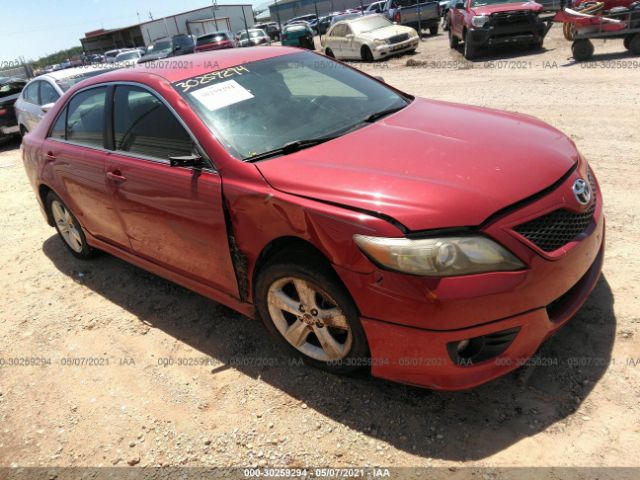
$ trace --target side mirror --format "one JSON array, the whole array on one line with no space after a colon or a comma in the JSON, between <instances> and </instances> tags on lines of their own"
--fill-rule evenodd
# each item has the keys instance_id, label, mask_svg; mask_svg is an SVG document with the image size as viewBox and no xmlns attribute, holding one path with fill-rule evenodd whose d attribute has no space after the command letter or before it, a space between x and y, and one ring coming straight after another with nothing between
<instances>
[{"instance_id":1,"label":"side mirror","mask_svg":"<svg viewBox=\"0 0 640 480\"><path fill-rule=\"evenodd\" d=\"M386 83L383 77L381 76L374 76L372 77L379 81L383 83Z\"/></svg>"},{"instance_id":2,"label":"side mirror","mask_svg":"<svg viewBox=\"0 0 640 480\"><path fill-rule=\"evenodd\" d=\"M47 113L48 111L52 109L55 104L56 103L49 103L41 106L41 111L42 109L43 113Z\"/></svg>"},{"instance_id":3,"label":"side mirror","mask_svg":"<svg viewBox=\"0 0 640 480\"><path fill-rule=\"evenodd\" d=\"M201 156L194 153L194 154L183 156L175 156L169 157L170 165L172 167L191 167L200 168L205 165Z\"/></svg>"}]
</instances>

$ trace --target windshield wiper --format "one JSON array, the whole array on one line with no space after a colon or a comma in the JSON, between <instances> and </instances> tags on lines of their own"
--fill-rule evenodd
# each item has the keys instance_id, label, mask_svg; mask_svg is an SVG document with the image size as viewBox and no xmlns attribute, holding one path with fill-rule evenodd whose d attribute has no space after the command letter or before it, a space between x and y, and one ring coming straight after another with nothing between
<instances>
[{"instance_id":1,"label":"windshield wiper","mask_svg":"<svg viewBox=\"0 0 640 480\"><path fill-rule=\"evenodd\" d=\"M377 120L381 118L389 115L401 110L406 107L406 105L402 105L404 106L390 108L379 112L374 113L365 118L363 121L369 123L375 122Z\"/></svg>"},{"instance_id":2,"label":"windshield wiper","mask_svg":"<svg viewBox=\"0 0 640 480\"><path fill-rule=\"evenodd\" d=\"M279 148L254 155L243 159L243 161L250 162L292 153L332 140L338 137L338 135L328 136L311 139L291 141Z\"/></svg>"}]
</instances>

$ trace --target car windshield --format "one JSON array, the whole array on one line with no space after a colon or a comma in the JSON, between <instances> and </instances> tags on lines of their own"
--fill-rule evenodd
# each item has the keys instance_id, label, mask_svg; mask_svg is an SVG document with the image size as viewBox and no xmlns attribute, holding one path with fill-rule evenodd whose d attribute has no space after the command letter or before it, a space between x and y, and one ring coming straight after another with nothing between
<instances>
[{"instance_id":1,"label":"car windshield","mask_svg":"<svg viewBox=\"0 0 640 480\"><path fill-rule=\"evenodd\" d=\"M505 4L514 3L522 3L523 0L472 0L471 3L471 7L479 7L489 5Z\"/></svg>"},{"instance_id":2,"label":"car windshield","mask_svg":"<svg viewBox=\"0 0 640 480\"><path fill-rule=\"evenodd\" d=\"M214 42L218 42L223 41L228 39L227 35L222 33L216 33L218 34L213 34L200 37L197 40L197 45L201 45Z\"/></svg>"},{"instance_id":3,"label":"car windshield","mask_svg":"<svg viewBox=\"0 0 640 480\"><path fill-rule=\"evenodd\" d=\"M74 85L84 80L112 70L111 68L88 70L85 72L80 73L71 77L56 80L56 84L60 87L63 92L65 92L71 88Z\"/></svg>"},{"instance_id":4,"label":"car windshield","mask_svg":"<svg viewBox=\"0 0 640 480\"><path fill-rule=\"evenodd\" d=\"M169 40L164 40L166 41L161 41L156 43L152 45L152 51L154 54L157 53L161 53L167 51L171 51L172 47L172 42Z\"/></svg>"},{"instance_id":5,"label":"car windshield","mask_svg":"<svg viewBox=\"0 0 640 480\"><path fill-rule=\"evenodd\" d=\"M358 21L352 22L350 25L355 33L365 33L390 26L393 23L381 16L372 16Z\"/></svg>"},{"instance_id":6,"label":"car windshield","mask_svg":"<svg viewBox=\"0 0 640 480\"><path fill-rule=\"evenodd\" d=\"M338 136L365 125L379 114L402 108L408 104L409 100L382 84L348 67L311 53L300 52L249 63L177 82L172 85L188 102L212 132L231 154L237 158L250 161L254 157L295 143Z\"/></svg>"}]
</instances>

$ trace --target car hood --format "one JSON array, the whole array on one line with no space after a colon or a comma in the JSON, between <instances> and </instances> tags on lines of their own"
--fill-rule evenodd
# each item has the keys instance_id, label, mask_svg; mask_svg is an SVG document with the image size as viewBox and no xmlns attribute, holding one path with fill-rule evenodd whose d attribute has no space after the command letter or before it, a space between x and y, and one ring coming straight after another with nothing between
<instances>
[{"instance_id":1,"label":"car hood","mask_svg":"<svg viewBox=\"0 0 640 480\"><path fill-rule=\"evenodd\" d=\"M578 161L579 155L572 141L559 131L532 117L494 110L435 101L416 99L403 110L334 140L291 154L255 163L265 178L275 189L296 195L390 216L412 230L478 225L495 212L545 189L561 178Z\"/></svg>"},{"instance_id":2,"label":"car hood","mask_svg":"<svg viewBox=\"0 0 640 480\"><path fill-rule=\"evenodd\" d=\"M155 60L167 58L170 54L172 52L168 51L164 51L162 52L146 54L139 59L139 63L143 63L151 61L155 61Z\"/></svg>"},{"instance_id":3,"label":"car hood","mask_svg":"<svg viewBox=\"0 0 640 480\"><path fill-rule=\"evenodd\" d=\"M389 26L378 29L372 31L359 34L358 36L368 39L372 40L377 39L385 39L401 34L407 33L411 36L415 30L409 27L398 25L389 25Z\"/></svg>"},{"instance_id":4,"label":"car hood","mask_svg":"<svg viewBox=\"0 0 640 480\"><path fill-rule=\"evenodd\" d=\"M523 11L532 10L538 12L542 10L543 6L535 2L528 2L508 3L480 6L471 8L471 13L475 15L490 15L494 13L513 11Z\"/></svg>"}]
</instances>

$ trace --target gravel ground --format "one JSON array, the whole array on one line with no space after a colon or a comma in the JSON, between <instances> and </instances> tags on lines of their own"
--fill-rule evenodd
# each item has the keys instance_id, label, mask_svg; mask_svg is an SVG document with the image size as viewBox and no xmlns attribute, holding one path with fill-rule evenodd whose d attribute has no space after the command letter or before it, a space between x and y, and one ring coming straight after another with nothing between
<instances>
[{"instance_id":1,"label":"gravel ground","mask_svg":"<svg viewBox=\"0 0 640 480\"><path fill-rule=\"evenodd\" d=\"M263 327L213 302L104 254L90 263L74 259L43 220L21 164L18 142L0 145L0 209L4 225L0 243L0 348L0 466L123 466L130 465L249 466L549 466L638 466L637 447L640 443L639 264L636 260L640 205L638 111L640 107L640 59L625 54L620 41L596 42L595 61L578 66L556 25L543 51L503 50L471 64L449 48L445 35L424 39L417 54L357 67L385 78L388 83L415 95L523 112L542 118L573 137L599 177L606 203L607 245L604 273L592 296L574 319L541 348L536 366L530 366L475 390L455 393L432 392L367 378L341 378L289 363L272 345ZM35 358L37 365L8 366L8 360L21 357Z\"/></svg>"}]
</instances>

